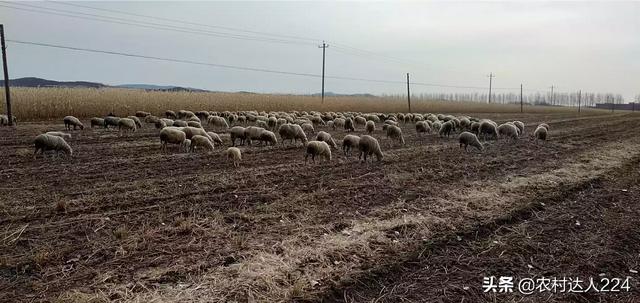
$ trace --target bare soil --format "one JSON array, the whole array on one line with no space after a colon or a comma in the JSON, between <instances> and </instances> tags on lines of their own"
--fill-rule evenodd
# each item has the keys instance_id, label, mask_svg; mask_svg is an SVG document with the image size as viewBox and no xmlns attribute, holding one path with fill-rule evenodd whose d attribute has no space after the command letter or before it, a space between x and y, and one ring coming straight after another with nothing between
<instances>
[{"instance_id":1,"label":"bare soil","mask_svg":"<svg viewBox=\"0 0 640 303\"><path fill-rule=\"evenodd\" d=\"M489 141L483 153L461 151L455 139L432 135L417 137L413 124L402 125L407 145L392 143L379 129L374 135L381 141L385 160L365 164L334 150L332 162L305 163L301 146L243 147L243 163L237 169L222 156L223 146L213 153L160 152L157 130L147 127L127 137L101 129L72 131L73 158L32 156L32 139L41 132L64 129L60 120L21 124L15 129L0 127L0 301L12 302L51 301L71 302L102 301L315 301L423 301L427 302L542 301L533 297L489 297L481 293L482 275L509 273L521 277L556 274L606 275L638 275L628 272L638 264L637 202L637 181L640 116L628 114L591 116L482 114L499 122L518 119L527 123L526 134L518 142ZM550 123L550 141L537 145L529 136L540 121ZM613 300L614 296L601 295L583 302ZM340 140L346 132L321 128ZM614 297L633 303L634 293ZM557 296L550 301L578 300L582 298ZM584 223L578 228L570 224L574 219ZM587 251L596 255L587 259Z\"/></svg>"}]
</instances>

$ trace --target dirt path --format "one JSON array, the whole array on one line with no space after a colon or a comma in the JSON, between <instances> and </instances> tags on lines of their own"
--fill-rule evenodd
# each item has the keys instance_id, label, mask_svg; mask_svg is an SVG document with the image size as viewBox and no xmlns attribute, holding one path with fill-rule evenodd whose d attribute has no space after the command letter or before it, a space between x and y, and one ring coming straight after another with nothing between
<instances>
[{"instance_id":1,"label":"dirt path","mask_svg":"<svg viewBox=\"0 0 640 303\"><path fill-rule=\"evenodd\" d=\"M329 164L304 165L301 148L245 147L243 165L236 170L219 155L159 153L156 130L144 129L130 137L119 138L112 132L86 130L75 133L71 143L77 155L72 160L31 158L30 140L40 131L57 129L61 126L38 122L20 126L16 133L0 128L0 154L7 155L0 158L0 240L0 296L8 301L93 298L148 301L155 298L161 301L240 301L319 300L331 289L345 287L388 261L406 257L440 235L457 234L521 208L526 199L550 190L542 175L556 172L553 187L565 188L589 178L584 174L601 168L600 163L615 164L624 153L639 150L633 130L640 127L639 117L629 115L570 117L528 116L526 133L531 133L537 122L551 121L551 141L539 146L526 137L516 142L489 142L484 154L460 152L455 140L432 136L417 138L412 124L404 126L407 146L394 145L379 132L374 135L380 139L386 156L382 163L362 164L337 152ZM591 164L583 162L585 155L603 156ZM532 188L524 177L538 176ZM345 132L328 130L339 140Z\"/></svg>"}]
</instances>

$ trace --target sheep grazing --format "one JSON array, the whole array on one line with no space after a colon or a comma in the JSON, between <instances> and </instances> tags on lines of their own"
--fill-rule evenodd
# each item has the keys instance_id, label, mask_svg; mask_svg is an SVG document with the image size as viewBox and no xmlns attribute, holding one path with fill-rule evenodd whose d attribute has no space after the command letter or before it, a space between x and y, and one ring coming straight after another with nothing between
<instances>
[{"instance_id":1,"label":"sheep grazing","mask_svg":"<svg viewBox=\"0 0 640 303\"><path fill-rule=\"evenodd\" d=\"M431 133L431 128L427 122L425 121L418 121L415 125L416 131L419 136L421 132L422 133L427 133L427 134Z\"/></svg>"},{"instance_id":2,"label":"sheep grazing","mask_svg":"<svg viewBox=\"0 0 640 303\"><path fill-rule=\"evenodd\" d=\"M229 124L227 122L223 117L215 116L210 116L208 119L208 123L212 125L213 125L214 128L221 128L225 130L229 128Z\"/></svg>"},{"instance_id":3,"label":"sheep grazing","mask_svg":"<svg viewBox=\"0 0 640 303\"><path fill-rule=\"evenodd\" d=\"M217 133L211 132L207 132L207 133L212 140L215 144L219 144L222 145L223 143L222 139L220 137Z\"/></svg>"},{"instance_id":4,"label":"sheep grazing","mask_svg":"<svg viewBox=\"0 0 640 303\"><path fill-rule=\"evenodd\" d=\"M487 137L497 140L498 136L498 133L496 127L495 122L488 120L484 120L480 122L479 131L479 136L483 138L483 140L487 140Z\"/></svg>"},{"instance_id":5,"label":"sheep grazing","mask_svg":"<svg viewBox=\"0 0 640 303\"><path fill-rule=\"evenodd\" d=\"M190 139L195 135L199 135L209 138L207 139L211 139L205 130L201 128L186 126L188 127L181 127L180 129L186 134L186 138L189 139Z\"/></svg>"},{"instance_id":6,"label":"sheep grazing","mask_svg":"<svg viewBox=\"0 0 640 303\"><path fill-rule=\"evenodd\" d=\"M138 111L135 113L135 117L138 117L143 118L147 116L150 116L151 114L151 113L143 111Z\"/></svg>"},{"instance_id":7,"label":"sheep grazing","mask_svg":"<svg viewBox=\"0 0 640 303\"><path fill-rule=\"evenodd\" d=\"M303 123L301 126L305 133L310 135L314 133L315 131L314 127L312 123Z\"/></svg>"},{"instance_id":8,"label":"sheep grazing","mask_svg":"<svg viewBox=\"0 0 640 303\"><path fill-rule=\"evenodd\" d=\"M316 137L316 141L321 141L325 142L330 146L335 149L337 149L337 145L335 141L329 133L322 131L320 131Z\"/></svg>"},{"instance_id":9,"label":"sheep grazing","mask_svg":"<svg viewBox=\"0 0 640 303\"><path fill-rule=\"evenodd\" d=\"M178 127L188 127L188 122L181 120L174 120L173 126Z\"/></svg>"},{"instance_id":10,"label":"sheep grazing","mask_svg":"<svg viewBox=\"0 0 640 303\"><path fill-rule=\"evenodd\" d=\"M248 141L248 145L252 145L252 140L258 140L260 139L260 135L265 129L261 127L252 126L248 126L250 127L245 128L245 137Z\"/></svg>"},{"instance_id":11,"label":"sheep grazing","mask_svg":"<svg viewBox=\"0 0 640 303\"><path fill-rule=\"evenodd\" d=\"M104 119L102 118L96 117L92 117L90 121L90 127L93 128L95 127L93 126L98 126L103 127L104 125Z\"/></svg>"},{"instance_id":12,"label":"sheep grazing","mask_svg":"<svg viewBox=\"0 0 640 303\"><path fill-rule=\"evenodd\" d=\"M48 135L56 136L60 137L64 139L70 139L72 138L71 134L66 133L62 132L54 131L51 131L44 133Z\"/></svg>"},{"instance_id":13,"label":"sheep grazing","mask_svg":"<svg viewBox=\"0 0 640 303\"><path fill-rule=\"evenodd\" d=\"M120 119L119 117L109 116L108 116L103 119L104 121L104 127L108 129L110 125L111 126L118 127L118 123Z\"/></svg>"},{"instance_id":14,"label":"sheep grazing","mask_svg":"<svg viewBox=\"0 0 640 303\"><path fill-rule=\"evenodd\" d=\"M153 124L157 123L160 119L161 118L151 115L144 117L144 122L146 123Z\"/></svg>"},{"instance_id":15,"label":"sheep grazing","mask_svg":"<svg viewBox=\"0 0 640 303\"><path fill-rule=\"evenodd\" d=\"M67 130L71 130L71 126L73 126L73 130L77 130L76 129L78 126L81 130L84 129L84 125L82 124L78 118L71 116L67 116L63 118L63 119L65 127Z\"/></svg>"},{"instance_id":16,"label":"sheep grazing","mask_svg":"<svg viewBox=\"0 0 640 303\"><path fill-rule=\"evenodd\" d=\"M229 147L226 151L225 153L228 159L233 162L234 167L238 167L240 163L241 159L242 161L241 153L240 149L239 149L235 147Z\"/></svg>"},{"instance_id":17,"label":"sheep grazing","mask_svg":"<svg viewBox=\"0 0 640 303\"><path fill-rule=\"evenodd\" d=\"M127 132L132 131L130 132L135 132L137 129L136 125L134 120L127 118L121 118L118 122L118 128L121 133Z\"/></svg>"},{"instance_id":18,"label":"sheep grazing","mask_svg":"<svg viewBox=\"0 0 640 303\"><path fill-rule=\"evenodd\" d=\"M9 119L7 115L0 115L0 126L8 126L9 124ZM17 126L17 120L16 116L12 115L12 121L14 126Z\"/></svg>"},{"instance_id":19,"label":"sheep grazing","mask_svg":"<svg viewBox=\"0 0 640 303\"><path fill-rule=\"evenodd\" d=\"M378 161L380 161L384 158L378 141L374 137L367 135L363 135L359 140L358 146L359 150L359 155L358 159L360 160L364 154L364 162L366 162L368 156L375 155Z\"/></svg>"},{"instance_id":20,"label":"sheep grazing","mask_svg":"<svg viewBox=\"0 0 640 303\"><path fill-rule=\"evenodd\" d=\"M141 122L139 118L135 116L129 116L126 118L128 118L134 121L137 128L141 128L143 127Z\"/></svg>"},{"instance_id":21,"label":"sheep grazing","mask_svg":"<svg viewBox=\"0 0 640 303\"><path fill-rule=\"evenodd\" d=\"M399 123L393 120L385 120L384 123L385 124L397 126L398 124Z\"/></svg>"},{"instance_id":22,"label":"sheep grazing","mask_svg":"<svg viewBox=\"0 0 640 303\"><path fill-rule=\"evenodd\" d=\"M38 154L39 151L42 155L46 151L52 150L56 152L56 155L60 151L64 152L67 156L72 156L73 151L69 145L62 137L46 134L41 134L36 137L34 141L35 149L34 156Z\"/></svg>"},{"instance_id":23,"label":"sheep grazing","mask_svg":"<svg viewBox=\"0 0 640 303\"><path fill-rule=\"evenodd\" d=\"M197 111L196 113L195 111L195 116L199 118L201 122L202 121L209 121L206 119L208 119L210 115L209 112L205 111Z\"/></svg>"},{"instance_id":24,"label":"sheep grazing","mask_svg":"<svg viewBox=\"0 0 640 303\"><path fill-rule=\"evenodd\" d=\"M345 121L344 125L344 129L348 132L351 131L355 131L355 129L353 121L351 118L347 118Z\"/></svg>"},{"instance_id":25,"label":"sheep grazing","mask_svg":"<svg viewBox=\"0 0 640 303\"><path fill-rule=\"evenodd\" d=\"M366 121L366 123L365 128L368 134L372 134L375 130L375 122L373 121ZM359 117L357 118L361 118L363 119L365 118Z\"/></svg>"},{"instance_id":26,"label":"sheep grazing","mask_svg":"<svg viewBox=\"0 0 640 303\"><path fill-rule=\"evenodd\" d=\"M460 144L460 148L464 147L464 148L466 152L469 145L475 147L481 152L484 148L475 134L468 132L465 131L460 134L458 138Z\"/></svg>"},{"instance_id":27,"label":"sheep grazing","mask_svg":"<svg viewBox=\"0 0 640 303\"><path fill-rule=\"evenodd\" d=\"M353 135L346 135L343 139L342 143L342 147L344 155L346 156L351 154L351 150L357 148L359 144L360 138L360 137Z\"/></svg>"},{"instance_id":28,"label":"sheep grazing","mask_svg":"<svg viewBox=\"0 0 640 303\"><path fill-rule=\"evenodd\" d=\"M455 128L454 123L451 119L450 121L444 122L441 126L439 130L439 136L441 137L445 137L443 136L449 137L451 133L454 129Z\"/></svg>"},{"instance_id":29,"label":"sheep grazing","mask_svg":"<svg viewBox=\"0 0 640 303\"><path fill-rule=\"evenodd\" d=\"M345 121L347 121L343 118L336 118L335 120L334 118L333 129L335 129L339 127L344 127L345 125Z\"/></svg>"},{"instance_id":30,"label":"sheep grazing","mask_svg":"<svg viewBox=\"0 0 640 303\"><path fill-rule=\"evenodd\" d=\"M231 141L232 142L232 146L235 146L235 143L238 138L240 141L240 145L244 145L244 143L246 139L245 132L245 128L240 126L235 126L231 128L229 132Z\"/></svg>"},{"instance_id":31,"label":"sheep grazing","mask_svg":"<svg viewBox=\"0 0 640 303\"><path fill-rule=\"evenodd\" d=\"M169 119L176 119L178 118L176 113L175 112L171 110L167 110L166 112L165 110L165 117Z\"/></svg>"},{"instance_id":32,"label":"sheep grazing","mask_svg":"<svg viewBox=\"0 0 640 303\"><path fill-rule=\"evenodd\" d=\"M537 126L539 127L543 127L548 131L549 129L549 125L547 123L543 123Z\"/></svg>"},{"instance_id":33,"label":"sheep grazing","mask_svg":"<svg viewBox=\"0 0 640 303\"><path fill-rule=\"evenodd\" d=\"M535 129L534 134L535 141L537 144L538 140L546 141L548 132L547 128L542 125L540 125Z\"/></svg>"},{"instance_id":34,"label":"sheep grazing","mask_svg":"<svg viewBox=\"0 0 640 303\"><path fill-rule=\"evenodd\" d=\"M479 131L480 123L478 122L472 122L470 128L470 132L471 132L477 135L478 133L479 135Z\"/></svg>"},{"instance_id":35,"label":"sheep grazing","mask_svg":"<svg viewBox=\"0 0 640 303\"><path fill-rule=\"evenodd\" d=\"M277 143L277 139L276 135L272 132L267 130L263 130L260 134L258 140L262 143L269 145L275 146Z\"/></svg>"},{"instance_id":36,"label":"sheep grazing","mask_svg":"<svg viewBox=\"0 0 640 303\"><path fill-rule=\"evenodd\" d=\"M165 151L168 143L175 144L179 144L183 148L187 147L186 139L186 135L183 131L178 128L172 127L164 127L160 132L161 150ZM190 140L189 143L190 146Z\"/></svg>"},{"instance_id":37,"label":"sheep grazing","mask_svg":"<svg viewBox=\"0 0 640 303\"><path fill-rule=\"evenodd\" d=\"M364 117L360 116L356 116L358 117L355 117L355 124L358 125L364 126L365 125L367 121Z\"/></svg>"},{"instance_id":38,"label":"sheep grazing","mask_svg":"<svg viewBox=\"0 0 640 303\"><path fill-rule=\"evenodd\" d=\"M187 124L189 127L202 128L203 128L203 127L200 122L192 121L188 121Z\"/></svg>"},{"instance_id":39,"label":"sheep grazing","mask_svg":"<svg viewBox=\"0 0 640 303\"><path fill-rule=\"evenodd\" d=\"M268 124L267 122L262 120L258 120L257 122L256 120L256 127L263 128L261 129L265 129L269 128Z\"/></svg>"},{"instance_id":40,"label":"sheep grazing","mask_svg":"<svg viewBox=\"0 0 640 303\"><path fill-rule=\"evenodd\" d=\"M513 124L519 129L519 133L521 136L524 132L525 124L523 122L519 121L513 121Z\"/></svg>"},{"instance_id":41,"label":"sheep grazing","mask_svg":"<svg viewBox=\"0 0 640 303\"><path fill-rule=\"evenodd\" d=\"M270 117L267 122L268 128L272 130L276 130L275 129L278 123L278 119L275 117Z\"/></svg>"},{"instance_id":42,"label":"sheep grazing","mask_svg":"<svg viewBox=\"0 0 640 303\"><path fill-rule=\"evenodd\" d=\"M463 117L459 120L459 124L460 128L465 129L469 129L472 123L467 117Z\"/></svg>"},{"instance_id":43,"label":"sheep grazing","mask_svg":"<svg viewBox=\"0 0 640 303\"><path fill-rule=\"evenodd\" d=\"M322 141L311 141L306 144L305 159L305 165L307 162L308 156L311 155L313 163L315 163L315 157L318 156L324 158L326 162L331 160L331 151L329 146L326 142Z\"/></svg>"},{"instance_id":44,"label":"sheep grazing","mask_svg":"<svg viewBox=\"0 0 640 303\"><path fill-rule=\"evenodd\" d=\"M405 145L405 141L400 127L393 125L389 125L387 124L385 128L386 128L386 134L387 138L395 139L396 140L403 145Z\"/></svg>"},{"instance_id":45,"label":"sheep grazing","mask_svg":"<svg viewBox=\"0 0 640 303\"><path fill-rule=\"evenodd\" d=\"M297 143L297 140L301 140L303 144L307 144L307 137L303 129L299 125L295 124L285 124L280 126L278 133L281 137L282 141L282 145L284 146L284 141L288 139L292 141L294 144Z\"/></svg>"},{"instance_id":46,"label":"sheep grazing","mask_svg":"<svg viewBox=\"0 0 640 303\"><path fill-rule=\"evenodd\" d=\"M326 126L332 129L335 129L334 122L335 121L328 121L326 124Z\"/></svg>"},{"instance_id":47,"label":"sheep grazing","mask_svg":"<svg viewBox=\"0 0 640 303\"><path fill-rule=\"evenodd\" d=\"M507 123L505 123L498 126L497 130L500 137L505 138L509 138L513 140L517 140L519 135L519 131L517 127L513 124Z\"/></svg>"},{"instance_id":48,"label":"sheep grazing","mask_svg":"<svg viewBox=\"0 0 640 303\"><path fill-rule=\"evenodd\" d=\"M191 152L195 152L197 148L198 147L202 147L207 150L212 151L214 150L214 145L212 141L207 137L200 135L195 135L190 139L191 141L189 149Z\"/></svg>"}]
</instances>

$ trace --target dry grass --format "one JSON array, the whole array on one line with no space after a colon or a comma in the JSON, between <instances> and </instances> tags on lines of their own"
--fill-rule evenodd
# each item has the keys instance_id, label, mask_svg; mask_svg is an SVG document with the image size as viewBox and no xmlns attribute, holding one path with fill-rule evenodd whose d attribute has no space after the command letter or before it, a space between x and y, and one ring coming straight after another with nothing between
<instances>
[{"instance_id":1,"label":"dry grass","mask_svg":"<svg viewBox=\"0 0 640 303\"><path fill-rule=\"evenodd\" d=\"M167 92L126 89L58 88L12 88L13 111L20 121L26 121L61 118L67 115L71 115L81 118L88 118L94 116L103 116L110 112L122 116L133 114L140 109L158 115L169 109L173 110L186 109L190 110L233 111L249 110L268 111L289 111L293 110L387 112L400 112L407 111L406 100L402 98L382 97L327 97L322 105L318 97L294 95L253 94L249 93L213 93ZM437 101L414 98L412 102L413 112L488 113L516 113L520 111L519 105L490 104L470 102ZM534 106L526 106L525 111L529 113L558 113L575 112L574 108ZM601 110L585 109L586 112ZM4 113L4 103L0 107Z\"/></svg>"}]
</instances>

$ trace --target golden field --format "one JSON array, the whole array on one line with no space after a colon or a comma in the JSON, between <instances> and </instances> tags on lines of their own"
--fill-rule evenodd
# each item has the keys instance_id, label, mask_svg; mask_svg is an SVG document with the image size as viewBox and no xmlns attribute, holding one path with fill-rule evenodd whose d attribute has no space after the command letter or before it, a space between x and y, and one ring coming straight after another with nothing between
<instances>
[{"instance_id":1,"label":"golden field","mask_svg":"<svg viewBox=\"0 0 640 303\"><path fill-rule=\"evenodd\" d=\"M119 116L128 115L140 110L147 111L160 116L168 109L175 110L185 109L189 110L230 111L255 110L262 111L289 111L293 110L383 112L408 112L406 99L402 97L326 97L323 105L316 96L237 93L202 92L170 92L107 88L98 89L88 88L11 88L13 114L21 121L55 119L70 115L80 118L86 118L94 116L103 116L111 112ZM490 104L473 102L441 101L412 98L412 112L462 113L518 113L521 106L514 104ZM529 106L525 105L525 113L563 113L576 112L575 108L561 107ZM594 109L585 109L584 112L602 112ZM0 106L3 113L5 112L4 100Z\"/></svg>"}]
</instances>

